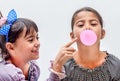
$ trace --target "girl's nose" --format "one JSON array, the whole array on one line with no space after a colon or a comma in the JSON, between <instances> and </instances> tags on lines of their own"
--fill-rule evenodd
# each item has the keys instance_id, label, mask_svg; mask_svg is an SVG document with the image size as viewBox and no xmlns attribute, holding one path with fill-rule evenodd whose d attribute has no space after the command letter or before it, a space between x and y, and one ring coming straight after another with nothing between
<instances>
[{"instance_id":1,"label":"girl's nose","mask_svg":"<svg viewBox=\"0 0 120 81\"><path fill-rule=\"evenodd\" d=\"M89 27L87 27L86 30L91 30L91 28Z\"/></svg>"},{"instance_id":2,"label":"girl's nose","mask_svg":"<svg viewBox=\"0 0 120 81\"><path fill-rule=\"evenodd\" d=\"M90 24L88 23L86 23L85 28L87 30L91 30Z\"/></svg>"},{"instance_id":3,"label":"girl's nose","mask_svg":"<svg viewBox=\"0 0 120 81\"><path fill-rule=\"evenodd\" d=\"M36 40L35 45L35 47L40 47L40 41L38 40Z\"/></svg>"}]
</instances>

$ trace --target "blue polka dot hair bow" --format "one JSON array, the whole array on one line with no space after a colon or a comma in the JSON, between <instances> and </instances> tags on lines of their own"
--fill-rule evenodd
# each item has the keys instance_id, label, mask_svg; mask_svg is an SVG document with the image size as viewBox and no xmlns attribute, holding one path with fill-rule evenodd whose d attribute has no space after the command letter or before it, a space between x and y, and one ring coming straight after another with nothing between
<instances>
[{"instance_id":1,"label":"blue polka dot hair bow","mask_svg":"<svg viewBox=\"0 0 120 81\"><path fill-rule=\"evenodd\" d=\"M17 15L14 9L12 9L8 14L6 24L1 27L0 31L0 35L5 35L6 37L6 42L8 42L8 35L10 28L14 21L15 22L17 18Z\"/></svg>"}]
</instances>

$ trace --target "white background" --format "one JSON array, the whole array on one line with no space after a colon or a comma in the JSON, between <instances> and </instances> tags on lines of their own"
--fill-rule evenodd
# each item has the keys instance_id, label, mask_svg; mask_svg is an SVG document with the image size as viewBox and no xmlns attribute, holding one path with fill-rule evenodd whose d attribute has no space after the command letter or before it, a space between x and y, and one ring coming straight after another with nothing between
<instances>
[{"instance_id":1,"label":"white background","mask_svg":"<svg viewBox=\"0 0 120 81\"><path fill-rule=\"evenodd\" d=\"M106 31L106 37L102 40L101 41L101 50L106 50L111 53L120 58L119 50L120 46L119 46L120 44L119 42L120 40L120 2L119 0L0 0L0 9L5 17L7 14L11 9L15 9L18 15L18 17L23 17L31 19L34 21L35 21L39 28L39 34L41 46L40 49L40 58L37 60L40 68L41 68L41 73L39 81L45 81L47 77L48 79L49 74L49 70L48 69L50 66L50 60L54 60L55 57L61 46L62 46L68 42L70 41L69 33L71 32L71 18L74 12L78 9L85 6L89 6L94 8L102 15L104 22L104 27ZM72 46L76 47L75 45Z\"/></svg>"}]
</instances>

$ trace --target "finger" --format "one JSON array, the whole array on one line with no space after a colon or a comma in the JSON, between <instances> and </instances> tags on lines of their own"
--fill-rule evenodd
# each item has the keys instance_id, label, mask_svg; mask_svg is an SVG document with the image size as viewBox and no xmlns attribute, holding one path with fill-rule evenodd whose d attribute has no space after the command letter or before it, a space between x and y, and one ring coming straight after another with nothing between
<instances>
[{"instance_id":1,"label":"finger","mask_svg":"<svg viewBox=\"0 0 120 81\"><path fill-rule=\"evenodd\" d=\"M64 48L65 51L69 51L73 52L77 50L72 47L67 47L69 48Z\"/></svg>"},{"instance_id":2,"label":"finger","mask_svg":"<svg viewBox=\"0 0 120 81\"><path fill-rule=\"evenodd\" d=\"M76 54L76 50L75 52L68 52L64 55L66 55L70 56L68 55L73 56Z\"/></svg>"},{"instance_id":3,"label":"finger","mask_svg":"<svg viewBox=\"0 0 120 81\"><path fill-rule=\"evenodd\" d=\"M69 54L66 53L60 60L60 61L62 64L63 66L69 59L73 58L74 54L75 53Z\"/></svg>"},{"instance_id":4,"label":"finger","mask_svg":"<svg viewBox=\"0 0 120 81\"><path fill-rule=\"evenodd\" d=\"M73 58L73 55L66 54L58 61L62 63L60 64L63 65L70 59Z\"/></svg>"},{"instance_id":5,"label":"finger","mask_svg":"<svg viewBox=\"0 0 120 81\"><path fill-rule=\"evenodd\" d=\"M72 44L76 42L77 38L74 39L65 45L64 47L68 47L72 45Z\"/></svg>"},{"instance_id":6,"label":"finger","mask_svg":"<svg viewBox=\"0 0 120 81\"><path fill-rule=\"evenodd\" d=\"M75 52L73 52L67 51L63 56L66 54L71 55Z\"/></svg>"},{"instance_id":7,"label":"finger","mask_svg":"<svg viewBox=\"0 0 120 81\"><path fill-rule=\"evenodd\" d=\"M59 58L61 59L59 59L54 60L62 65L64 65L66 62L67 61L72 58L73 58L76 53L76 51L71 53L70 52L66 52L62 57Z\"/></svg>"},{"instance_id":8,"label":"finger","mask_svg":"<svg viewBox=\"0 0 120 81\"><path fill-rule=\"evenodd\" d=\"M75 50L67 51L68 50L64 51L63 52L58 54L56 57L56 59L60 59L64 56L66 55L64 54L69 54L70 55L71 53L71 56L73 52L74 54Z\"/></svg>"}]
</instances>

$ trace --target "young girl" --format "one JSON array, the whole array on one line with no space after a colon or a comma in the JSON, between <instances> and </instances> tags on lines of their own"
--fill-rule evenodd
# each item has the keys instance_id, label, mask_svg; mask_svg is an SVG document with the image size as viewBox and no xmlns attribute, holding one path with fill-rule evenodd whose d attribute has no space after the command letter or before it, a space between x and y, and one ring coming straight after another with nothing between
<instances>
[{"instance_id":1,"label":"young girl","mask_svg":"<svg viewBox=\"0 0 120 81\"><path fill-rule=\"evenodd\" d=\"M39 68L34 60L38 59L39 57L39 51L40 43L38 39L38 28L36 24L31 20L24 18L17 18L17 15L15 11L13 10L11 10L8 14L6 22L2 23L0 30L0 45L2 60L0 63L0 81L37 81L39 77L40 72ZM0 22L2 22L1 20Z\"/></svg>"},{"instance_id":2,"label":"young girl","mask_svg":"<svg viewBox=\"0 0 120 81\"><path fill-rule=\"evenodd\" d=\"M98 12L92 8L88 7L84 7L84 8L77 10L74 14L72 20L72 31L70 34L72 41L67 44L61 48L57 56L53 62L52 61L52 66L50 69L51 72L50 77L47 81L120 81L120 60L116 57L106 51L101 51L100 48L100 43L101 39L103 39L105 35L105 31L103 28L103 22L102 18ZM77 50L73 49L75 48L69 47L76 42L77 46Z\"/></svg>"}]
</instances>

